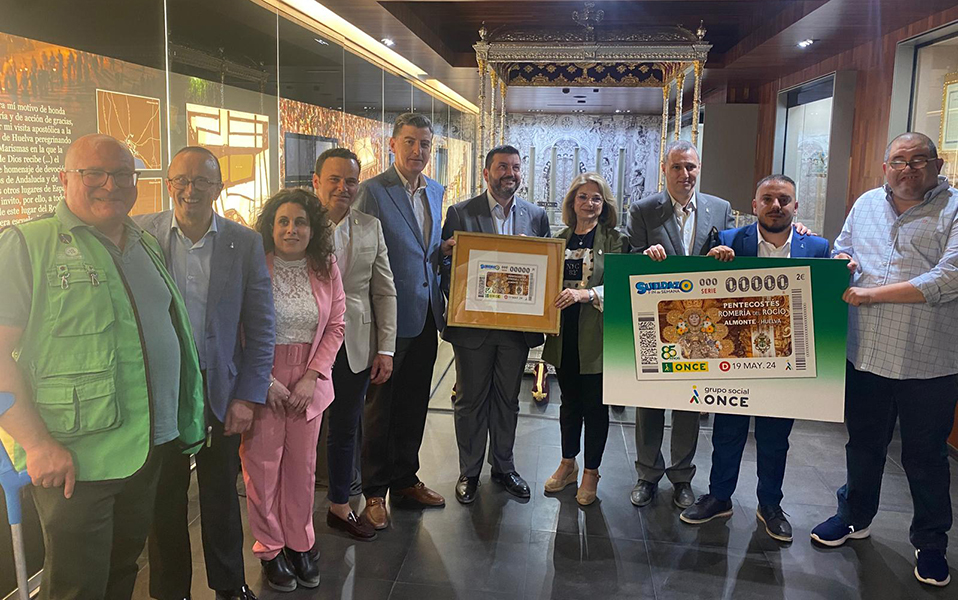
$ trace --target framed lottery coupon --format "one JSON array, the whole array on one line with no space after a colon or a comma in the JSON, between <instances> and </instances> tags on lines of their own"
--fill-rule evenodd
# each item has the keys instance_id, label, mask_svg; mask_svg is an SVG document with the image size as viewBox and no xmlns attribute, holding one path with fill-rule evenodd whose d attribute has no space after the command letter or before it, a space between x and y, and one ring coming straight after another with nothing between
<instances>
[{"instance_id":1,"label":"framed lottery coupon","mask_svg":"<svg viewBox=\"0 0 958 600\"><path fill-rule=\"evenodd\" d=\"M498 235L457 231L454 235L455 243L453 251L447 319L447 325L478 328L558 334L560 325L560 312L553 303L561 290L565 243L562 239Z\"/></svg>"}]
</instances>

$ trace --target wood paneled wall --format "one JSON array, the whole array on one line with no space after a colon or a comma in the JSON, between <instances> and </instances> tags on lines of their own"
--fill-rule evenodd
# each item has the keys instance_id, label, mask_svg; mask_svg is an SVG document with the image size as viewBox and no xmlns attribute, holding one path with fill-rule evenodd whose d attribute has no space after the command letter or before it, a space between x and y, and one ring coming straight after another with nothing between
<instances>
[{"instance_id":1,"label":"wood paneled wall","mask_svg":"<svg viewBox=\"0 0 958 600\"><path fill-rule=\"evenodd\" d=\"M759 87L759 135L757 143L755 166L755 181L771 173L775 130L776 97L780 90L823 76L838 70L855 70L858 74L849 184L846 200L846 211L862 193L883 184L882 160L887 138L895 55L897 43L958 19L958 6L952 8L893 31L881 37L823 61L811 67L786 75ZM938 132L923 132L935 138Z\"/></svg>"}]
</instances>

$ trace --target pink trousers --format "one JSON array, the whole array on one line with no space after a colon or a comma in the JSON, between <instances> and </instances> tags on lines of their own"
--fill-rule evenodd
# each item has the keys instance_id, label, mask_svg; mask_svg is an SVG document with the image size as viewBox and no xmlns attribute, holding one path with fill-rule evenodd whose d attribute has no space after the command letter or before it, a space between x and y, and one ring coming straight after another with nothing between
<instances>
[{"instance_id":1,"label":"pink trousers","mask_svg":"<svg viewBox=\"0 0 958 600\"><path fill-rule=\"evenodd\" d=\"M256 407L252 427L243 437L240 451L247 496L249 525L255 540L252 553L261 560L270 560L286 547L298 552L309 551L314 544L313 509L317 445L322 416L306 421L305 412L297 414L278 412L264 405ZM310 348L309 344L276 345L272 376L286 387L291 388L304 375Z\"/></svg>"}]
</instances>

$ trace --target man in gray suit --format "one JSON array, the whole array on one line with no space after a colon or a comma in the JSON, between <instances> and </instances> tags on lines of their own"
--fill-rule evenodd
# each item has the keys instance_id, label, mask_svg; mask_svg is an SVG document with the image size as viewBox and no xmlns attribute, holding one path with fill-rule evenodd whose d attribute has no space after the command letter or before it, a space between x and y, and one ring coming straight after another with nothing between
<instances>
[{"instance_id":1,"label":"man in gray suit","mask_svg":"<svg viewBox=\"0 0 958 600\"><path fill-rule=\"evenodd\" d=\"M388 527L388 517L384 502L388 490L393 501L403 500L420 507L442 507L445 498L424 485L418 478L419 454L425 427L433 369L438 349L438 334L444 327L445 301L439 285L440 215L444 188L421 173L430 160L433 132L431 120L422 115L407 113L397 117L389 144L396 164L360 186L356 208L380 220L397 293L397 337L392 376L384 383L371 385L367 393L363 422L362 474L366 504L362 518L376 529Z\"/></svg>"},{"instance_id":2,"label":"man in gray suit","mask_svg":"<svg viewBox=\"0 0 958 600\"><path fill-rule=\"evenodd\" d=\"M663 260L668 256L704 255L711 247L710 238L718 232L734 227L734 220L729 202L723 199L694 191L701 165L696 147L685 141L674 141L666 149L661 166L666 182L666 191L650 195L635 202L630 206L627 232L634 252L641 252L655 260ZM695 472L693 461L698 439L700 416L698 412L672 410L671 466L666 468L661 450L665 413L663 409L637 408L635 432L638 480L631 493L631 502L637 506L645 506L652 501L660 479L665 473L673 485L673 503L681 509L690 507L695 500L690 484Z\"/></svg>"},{"instance_id":3,"label":"man in gray suit","mask_svg":"<svg viewBox=\"0 0 958 600\"><path fill-rule=\"evenodd\" d=\"M460 478L456 488L456 498L462 504L474 502L488 437L491 444L490 460L493 480L503 485L507 491L521 498L530 498L529 486L515 470L513 451L519 409L518 396L529 349L545 343L543 334L447 326L442 337L454 346L457 381L454 408L456 433L459 452ZM447 291L454 231L463 231L507 235L550 237L550 227L545 210L515 196L521 180L521 156L516 148L506 145L493 148L486 156L483 175L489 189L478 196L451 206L448 210L442 233L444 260L444 287Z\"/></svg>"},{"instance_id":4,"label":"man in gray suit","mask_svg":"<svg viewBox=\"0 0 958 600\"><path fill-rule=\"evenodd\" d=\"M376 533L371 525L357 518L349 506L349 493L354 474L356 446L368 384L379 385L386 382L391 376L396 345L396 292L382 227L379 220L351 207L358 191L361 167L357 155L347 148L333 148L322 153L316 161L312 184L328 215L333 231L333 243L346 297L345 339L337 355L332 374L336 399L325 412L327 431L327 454L330 504L327 516L327 525L363 540L375 539Z\"/></svg>"},{"instance_id":5,"label":"man in gray suit","mask_svg":"<svg viewBox=\"0 0 958 600\"><path fill-rule=\"evenodd\" d=\"M185 147L173 157L168 172L167 185L174 209L137 218L137 223L157 238L164 252L166 264L184 298L190 318L205 384L207 442L196 455L202 538L208 582L217 599L256 600L244 581L243 528L235 482L240 468L238 452L242 434L251 426L255 404L264 404L271 379L275 333L271 282L265 261L261 235L214 213L212 206L223 187L218 159L203 147ZM150 595L159 600L190 598L192 565L187 516L190 470L189 457L184 455L177 461L163 461L158 489L161 500L156 503L153 528L149 539Z\"/></svg>"}]
</instances>

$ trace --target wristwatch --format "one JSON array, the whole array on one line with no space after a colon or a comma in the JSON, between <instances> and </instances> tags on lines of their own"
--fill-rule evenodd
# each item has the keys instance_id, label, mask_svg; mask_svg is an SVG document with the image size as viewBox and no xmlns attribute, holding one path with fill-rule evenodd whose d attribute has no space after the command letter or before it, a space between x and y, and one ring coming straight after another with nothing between
<instances>
[{"instance_id":1,"label":"wristwatch","mask_svg":"<svg viewBox=\"0 0 958 600\"><path fill-rule=\"evenodd\" d=\"M588 301L589 303L593 303L595 299L595 294L594 289L590 288L586 291L588 291Z\"/></svg>"}]
</instances>

